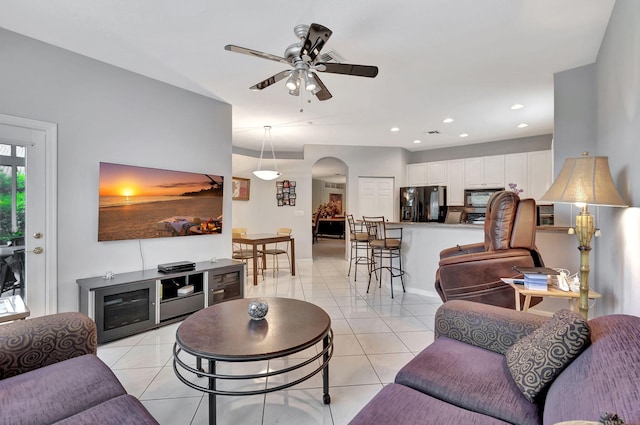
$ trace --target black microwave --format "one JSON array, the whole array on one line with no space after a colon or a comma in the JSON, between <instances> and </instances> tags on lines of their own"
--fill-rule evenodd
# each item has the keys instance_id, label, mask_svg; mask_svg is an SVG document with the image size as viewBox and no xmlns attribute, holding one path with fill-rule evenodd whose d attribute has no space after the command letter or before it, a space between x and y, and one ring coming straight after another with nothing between
<instances>
[{"instance_id":1,"label":"black microwave","mask_svg":"<svg viewBox=\"0 0 640 425\"><path fill-rule=\"evenodd\" d=\"M536 205L537 211L537 226L554 226L554 207L551 203L551 205Z\"/></svg>"},{"instance_id":2,"label":"black microwave","mask_svg":"<svg viewBox=\"0 0 640 425\"><path fill-rule=\"evenodd\" d=\"M499 191L503 191L505 188L498 188L494 189L472 189L465 190L465 207L472 208L486 208L489 198L495 193Z\"/></svg>"}]
</instances>

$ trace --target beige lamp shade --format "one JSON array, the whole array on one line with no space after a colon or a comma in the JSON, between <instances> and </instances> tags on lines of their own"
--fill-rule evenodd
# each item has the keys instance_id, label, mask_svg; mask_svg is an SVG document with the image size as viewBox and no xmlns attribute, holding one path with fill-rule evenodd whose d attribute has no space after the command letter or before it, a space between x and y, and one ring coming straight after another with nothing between
<instances>
[{"instance_id":1,"label":"beige lamp shade","mask_svg":"<svg viewBox=\"0 0 640 425\"><path fill-rule=\"evenodd\" d=\"M581 203L605 206L616 206L623 207L627 206L615 187L610 171L607 157L597 157L584 155L580 157L567 158L560 172L552 185L540 199L540 202L575 203Z\"/></svg>"}]
</instances>

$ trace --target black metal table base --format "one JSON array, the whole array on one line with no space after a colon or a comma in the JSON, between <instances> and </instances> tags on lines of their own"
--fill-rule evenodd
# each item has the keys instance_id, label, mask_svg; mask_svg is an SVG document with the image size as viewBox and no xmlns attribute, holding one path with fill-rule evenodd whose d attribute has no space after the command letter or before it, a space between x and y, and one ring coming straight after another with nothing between
<instances>
[{"instance_id":1,"label":"black metal table base","mask_svg":"<svg viewBox=\"0 0 640 425\"><path fill-rule=\"evenodd\" d=\"M194 355L196 359L196 367L194 368L185 363L179 356L183 349L176 341L173 350L174 355L173 366L176 375L185 385L208 394L209 404L209 425L215 425L217 417L216 413L217 409L216 400L217 395L237 396L258 395L273 392L292 387L311 378L321 371L323 375L323 404L330 404L329 383L329 361L333 354L333 332L330 328L328 333L322 337L323 345L323 350L309 359L283 369L255 374L241 375L233 375L217 374L216 369L216 361L230 362L230 359L219 360L203 356ZM266 378L279 375L300 369L318 360L322 358L320 366L304 376L291 382L258 390L246 391L226 391L217 389L217 380L242 380ZM195 382L189 381L184 375L191 374L200 378L204 377L208 378L206 387ZM268 360L285 356L268 357L265 356L248 360L243 358L243 362ZM289 355L302 351L309 347L304 347L285 354ZM208 371L205 371L201 364L204 359L208 364Z\"/></svg>"}]
</instances>

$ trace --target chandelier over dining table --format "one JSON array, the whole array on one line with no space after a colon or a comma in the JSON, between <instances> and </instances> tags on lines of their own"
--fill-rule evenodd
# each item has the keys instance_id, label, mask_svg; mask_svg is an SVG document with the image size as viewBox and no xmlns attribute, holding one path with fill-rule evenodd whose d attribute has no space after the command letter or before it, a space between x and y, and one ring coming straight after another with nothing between
<instances>
[{"instance_id":1,"label":"chandelier over dining table","mask_svg":"<svg viewBox=\"0 0 640 425\"><path fill-rule=\"evenodd\" d=\"M264 128L264 133L261 150L260 156L257 169L252 173L257 177L263 180L273 180L279 177L282 174L278 171L275 153L271 137L271 126L266 125ZM263 161L265 145L267 141L268 138L273 160L273 169L265 168L264 170L262 167L262 161Z\"/></svg>"}]
</instances>

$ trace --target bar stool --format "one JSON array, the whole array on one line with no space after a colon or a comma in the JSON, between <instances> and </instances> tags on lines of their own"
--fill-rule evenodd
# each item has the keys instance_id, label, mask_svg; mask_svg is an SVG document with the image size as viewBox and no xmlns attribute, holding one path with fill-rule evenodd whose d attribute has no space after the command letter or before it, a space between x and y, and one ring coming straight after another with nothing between
<instances>
[{"instance_id":1,"label":"bar stool","mask_svg":"<svg viewBox=\"0 0 640 425\"><path fill-rule=\"evenodd\" d=\"M350 238L350 259L348 275L349 277L352 265L354 263L354 281L357 281L357 268L358 264L367 264L367 269L369 273L371 270L371 259L369 255L369 248L370 250L368 233L363 223L356 223L352 214L348 214L347 218L349 226ZM360 254L364 251L364 255Z\"/></svg>"},{"instance_id":2,"label":"bar stool","mask_svg":"<svg viewBox=\"0 0 640 425\"><path fill-rule=\"evenodd\" d=\"M388 226L383 216L377 217L366 217L362 216L367 230L371 252L371 261L372 267L369 273L369 281L367 289L368 294L371 281L371 275L380 271L378 278L380 288L382 281L382 269L389 270L390 280L391 298L394 298L393 287L393 278L400 277L403 291L405 293L404 281L403 279L404 271L402 267L401 248L402 244L402 228L398 227ZM388 263L384 264L383 260L388 260ZM393 266L396 259L397 266Z\"/></svg>"}]
</instances>

